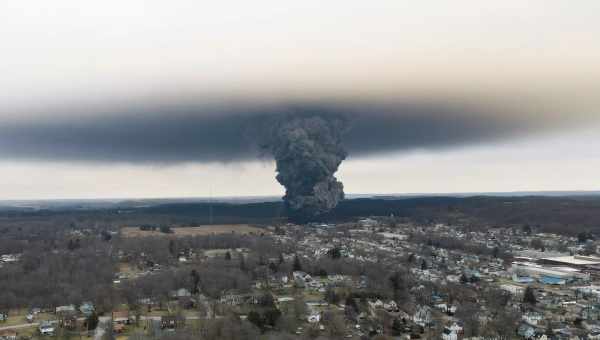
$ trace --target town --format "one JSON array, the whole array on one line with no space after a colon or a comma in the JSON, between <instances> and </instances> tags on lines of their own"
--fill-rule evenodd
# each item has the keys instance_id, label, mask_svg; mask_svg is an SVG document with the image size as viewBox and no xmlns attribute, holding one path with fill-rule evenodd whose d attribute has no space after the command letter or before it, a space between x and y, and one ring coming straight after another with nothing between
<instances>
[{"instance_id":1,"label":"town","mask_svg":"<svg viewBox=\"0 0 600 340\"><path fill-rule=\"evenodd\" d=\"M71 226L52 235L30 235L25 243L10 242L13 252L2 254L0 265L0 339L76 338L87 339L304 339L308 338L389 339L600 339L600 260L598 244L591 232L581 232L575 235L562 235L539 231L537 226L491 226L483 228L435 223L417 223L392 216L376 216L335 224L319 223L309 224L174 226L139 225L105 229Z\"/></svg>"}]
</instances>

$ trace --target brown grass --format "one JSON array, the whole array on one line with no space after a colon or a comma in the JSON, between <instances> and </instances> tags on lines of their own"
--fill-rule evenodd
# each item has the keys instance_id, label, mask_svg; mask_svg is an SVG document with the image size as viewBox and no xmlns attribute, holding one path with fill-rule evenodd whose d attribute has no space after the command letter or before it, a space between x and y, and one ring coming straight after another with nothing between
<instances>
[{"instance_id":1,"label":"brown grass","mask_svg":"<svg viewBox=\"0 0 600 340\"><path fill-rule=\"evenodd\" d=\"M207 225L196 227L175 227L170 229L174 232L170 234L163 233L158 230L152 231L144 230L140 230L139 227L123 227L121 230L121 234L125 237L130 237L167 236L175 237L198 236L202 236L220 234L227 234L231 233L240 234L252 234L250 233L259 234L267 231L266 230L245 224L230 224L226 225Z\"/></svg>"}]
</instances>

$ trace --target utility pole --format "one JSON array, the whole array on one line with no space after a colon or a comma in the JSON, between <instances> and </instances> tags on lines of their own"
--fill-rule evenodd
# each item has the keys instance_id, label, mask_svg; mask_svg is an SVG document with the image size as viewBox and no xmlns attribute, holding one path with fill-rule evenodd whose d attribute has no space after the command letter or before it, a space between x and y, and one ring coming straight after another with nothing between
<instances>
[{"instance_id":1,"label":"utility pole","mask_svg":"<svg viewBox=\"0 0 600 340\"><path fill-rule=\"evenodd\" d=\"M212 225L213 223L213 209L212 190L212 185L209 185L209 225Z\"/></svg>"}]
</instances>

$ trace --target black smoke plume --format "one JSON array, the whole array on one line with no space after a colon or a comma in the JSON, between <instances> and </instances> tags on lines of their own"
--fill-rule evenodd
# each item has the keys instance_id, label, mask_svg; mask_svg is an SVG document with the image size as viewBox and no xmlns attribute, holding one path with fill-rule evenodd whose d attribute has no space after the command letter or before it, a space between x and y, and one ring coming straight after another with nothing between
<instances>
[{"instance_id":1,"label":"black smoke plume","mask_svg":"<svg viewBox=\"0 0 600 340\"><path fill-rule=\"evenodd\" d=\"M261 147L272 154L276 161L277 181L286 188L286 193L283 197L289 216L297 220L308 220L330 211L344 198L343 184L337 180L334 175L342 161L346 158L347 154L342 143L342 136L347 126L347 121L339 115L297 114L292 113L271 118L266 120L266 133Z\"/></svg>"},{"instance_id":2,"label":"black smoke plume","mask_svg":"<svg viewBox=\"0 0 600 340\"><path fill-rule=\"evenodd\" d=\"M194 102L167 102L121 105L108 103L100 106L53 108L38 113L28 112L22 116L13 114L4 117L0 107L0 158L7 160L110 163L117 162L172 165L189 162L206 163L217 162L232 163L260 159L266 152L274 156L277 168L277 179L286 189L285 200L290 215L305 216L312 219L334 207L343 197L343 185L333 176L347 154L354 159L373 155L420 150L437 150L490 143L597 123L598 117L588 118L571 114L529 114L490 107L422 102L403 102L383 104L345 101L341 102L271 103L263 104L236 102L230 105Z\"/></svg>"}]
</instances>

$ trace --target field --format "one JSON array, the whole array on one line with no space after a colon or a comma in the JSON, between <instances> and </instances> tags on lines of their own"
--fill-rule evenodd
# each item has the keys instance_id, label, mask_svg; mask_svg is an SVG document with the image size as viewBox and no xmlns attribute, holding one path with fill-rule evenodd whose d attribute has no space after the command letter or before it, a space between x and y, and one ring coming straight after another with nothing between
<instances>
[{"instance_id":1,"label":"field","mask_svg":"<svg viewBox=\"0 0 600 340\"><path fill-rule=\"evenodd\" d=\"M245 224L226 224L222 225L207 225L195 227L175 227L170 229L174 232L169 234L163 233L158 230L142 230L138 227L125 227L121 229L121 234L125 237L137 237L160 236L180 237L193 236L200 236L235 233L236 234L257 234L266 232L267 230Z\"/></svg>"}]
</instances>

